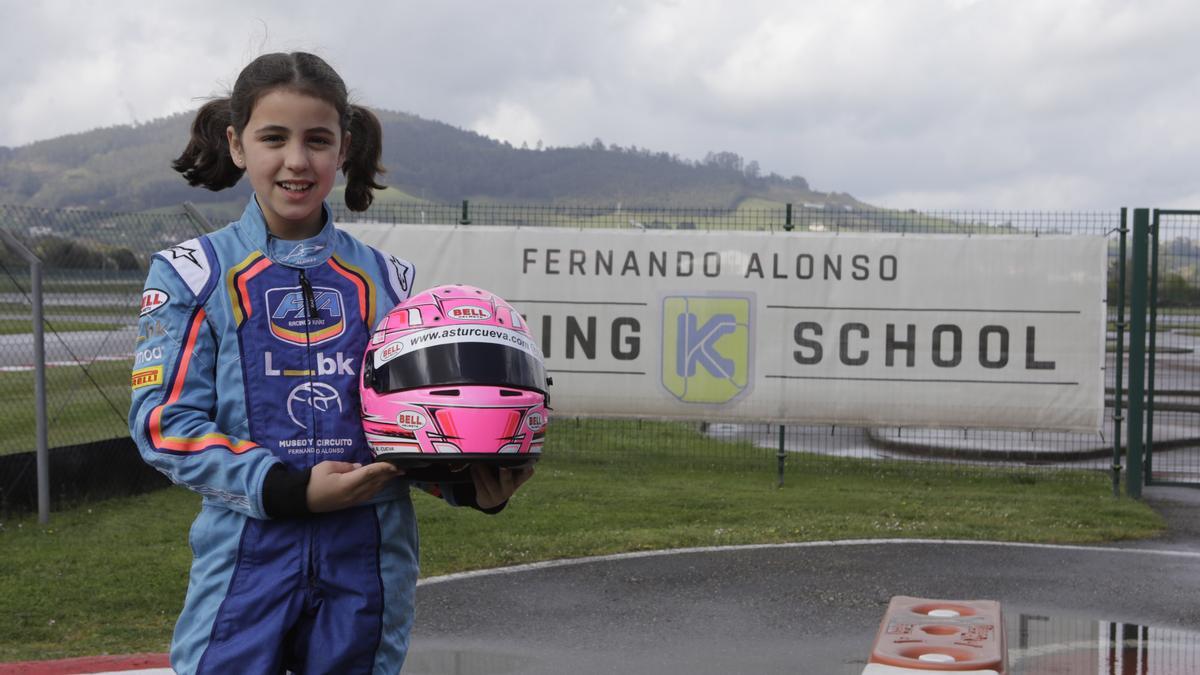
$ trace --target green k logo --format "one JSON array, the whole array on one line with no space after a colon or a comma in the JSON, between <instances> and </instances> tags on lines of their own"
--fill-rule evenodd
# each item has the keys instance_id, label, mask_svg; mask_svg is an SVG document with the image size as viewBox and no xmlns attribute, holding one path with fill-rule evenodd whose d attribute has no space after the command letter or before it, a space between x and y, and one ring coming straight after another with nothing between
<instances>
[{"instance_id":1,"label":"green k logo","mask_svg":"<svg viewBox=\"0 0 1200 675\"><path fill-rule=\"evenodd\" d=\"M734 399L746 391L750 383L753 346L751 328L752 298L740 296L667 296L663 302L663 342L662 381L666 389L681 401L699 403L723 403Z\"/></svg>"}]
</instances>

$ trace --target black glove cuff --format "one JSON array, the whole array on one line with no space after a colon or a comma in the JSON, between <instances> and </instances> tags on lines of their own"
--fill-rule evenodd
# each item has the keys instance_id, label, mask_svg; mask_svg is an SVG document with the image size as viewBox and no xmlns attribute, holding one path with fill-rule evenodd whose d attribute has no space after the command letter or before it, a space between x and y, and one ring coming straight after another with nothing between
<instances>
[{"instance_id":1,"label":"black glove cuff","mask_svg":"<svg viewBox=\"0 0 1200 675\"><path fill-rule=\"evenodd\" d=\"M264 480L262 501L265 512L271 519L300 517L311 515L307 502L306 490L311 477L311 468L300 471L289 470L282 464L276 464L268 472Z\"/></svg>"},{"instance_id":2,"label":"black glove cuff","mask_svg":"<svg viewBox=\"0 0 1200 675\"><path fill-rule=\"evenodd\" d=\"M507 500L497 506L487 509L480 508L477 501L477 495L474 483L466 482L453 484L453 497L455 502L461 506L468 506L489 515L493 515L502 511L507 505Z\"/></svg>"}]
</instances>

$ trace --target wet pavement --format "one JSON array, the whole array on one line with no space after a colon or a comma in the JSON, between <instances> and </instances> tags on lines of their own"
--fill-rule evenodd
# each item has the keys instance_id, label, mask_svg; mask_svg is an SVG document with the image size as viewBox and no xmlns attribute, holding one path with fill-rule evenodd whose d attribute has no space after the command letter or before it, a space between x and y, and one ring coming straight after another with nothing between
<instances>
[{"instance_id":1,"label":"wet pavement","mask_svg":"<svg viewBox=\"0 0 1200 675\"><path fill-rule=\"evenodd\" d=\"M542 564L424 580L416 593L418 614L407 673L414 675L663 673L860 675L889 599L896 595L965 600L990 599L1002 602L1008 634L1009 675L1200 675L1200 488L1152 485L1145 488L1142 497L1169 522L1161 538L1100 546L1069 546L906 540L835 542L645 553ZM847 451L862 438L846 438Z\"/></svg>"},{"instance_id":2,"label":"wet pavement","mask_svg":"<svg viewBox=\"0 0 1200 675\"><path fill-rule=\"evenodd\" d=\"M1036 669L1035 658L1081 650L1098 653L1116 626L1148 626L1147 647L1165 640L1181 658L1200 664L1200 551L928 541L870 541L711 549L611 557L424 581L417 590L418 615L407 673L426 675L489 673L569 674L632 673L804 673L839 675L861 673L883 614L892 595L950 599L991 599L1001 601L1009 628L1011 675L1077 671ZM1169 675L1169 670L1112 670L1116 672Z\"/></svg>"}]
</instances>

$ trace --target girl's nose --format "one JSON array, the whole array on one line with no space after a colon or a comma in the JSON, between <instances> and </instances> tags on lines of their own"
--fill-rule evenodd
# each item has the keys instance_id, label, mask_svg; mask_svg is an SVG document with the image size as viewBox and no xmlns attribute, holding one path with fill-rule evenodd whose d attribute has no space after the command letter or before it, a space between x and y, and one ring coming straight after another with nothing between
<instances>
[{"instance_id":1,"label":"girl's nose","mask_svg":"<svg viewBox=\"0 0 1200 675\"><path fill-rule=\"evenodd\" d=\"M293 171L303 171L308 166L308 158L306 150L302 143L289 143L285 152L284 160L286 168Z\"/></svg>"}]
</instances>

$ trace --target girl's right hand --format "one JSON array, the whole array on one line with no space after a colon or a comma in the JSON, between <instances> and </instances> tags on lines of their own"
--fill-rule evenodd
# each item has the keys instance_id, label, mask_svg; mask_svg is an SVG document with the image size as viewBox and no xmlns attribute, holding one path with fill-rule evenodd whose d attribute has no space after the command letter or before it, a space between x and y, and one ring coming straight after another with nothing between
<instances>
[{"instance_id":1,"label":"girl's right hand","mask_svg":"<svg viewBox=\"0 0 1200 675\"><path fill-rule=\"evenodd\" d=\"M360 504L368 500L381 490L390 481L404 473L389 462L379 462L366 465L328 460L319 463L313 467L306 492L307 503L309 510L315 513L339 510Z\"/></svg>"}]
</instances>

